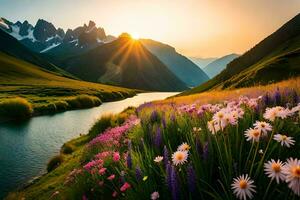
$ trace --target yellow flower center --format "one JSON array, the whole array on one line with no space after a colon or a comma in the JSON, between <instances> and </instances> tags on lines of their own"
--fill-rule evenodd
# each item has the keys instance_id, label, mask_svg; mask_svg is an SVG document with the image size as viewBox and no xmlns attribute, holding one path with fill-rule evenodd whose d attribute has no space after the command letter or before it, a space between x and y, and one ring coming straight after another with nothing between
<instances>
[{"instance_id":1,"label":"yellow flower center","mask_svg":"<svg viewBox=\"0 0 300 200\"><path fill-rule=\"evenodd\" d=\"M258 131L253 131L253 135L254 137L258 137L260 134L260 132Z\"/></svg>"},{"instance_id":2,"label":"yellow flower center","mask_svg":"<svg viewBox=\"0 0 300 200\"><path fill-rule=\"evenodd\" d=\"M264 128L265 128L265 124L261 124L261 127Z\"/></svg>"},{"instance_id":3,"label":"yellow flower center","mask_svg":"<svg viewBox=\"0 0 300 200\"><path fill-rule=\"evenodd\" d=\"M295 177L300 178L300 166L295 166L294 168L293 166L292 172Z\"/></svg>"},{"instance_id":4,"label":"yellow flower center","mask_svg":"<svg viewBox=\"0 0 300 200\"><path fill-rule=\"evenodd\" d=\"M225 116L221 113L219 113L218 116L219 118L223 118Z\"/></svg>"},{"instance_id":5,"label":"yellow flower center","mask_svg":"<svg viewBox=\"0 0 300 200\"><path fill-rule=\"evenodd\" d=\"M274 172L279 173L281 171L281 167L280 164L276 163L272 163L272 165L271 166Z\"/></svg>"},{"instance_id":6,"label":"yellow flower center","mask_svg":"<svg viewBox=\"0 0 300 200\"><path fill-rule=\"evenodd\" d=\"M282 139L284 142L287 138L287 136L286 135L282 135Z\"/></svg>"},{"instance_id":7,"label":"yellow flower center","mask_svg":"<svg viewBox=\"0 0 300 200\"><path fill-rule=\"evenodd\" d=\"M245 180L241 180L239 183L240 188L242 189L246 189L247 187L247 182Z\"/></svg>"},{"instance_id":8,"label":"yellow flower center","mask_svg":"<svg viewBox=\"0 0 300 200\"><path fill-rule=\"evenodd\" d=\"M184 155L181 153L177 153L176 155L176 159L179 160L183 160L184 159Z\"/></svg>"}]
</instances>

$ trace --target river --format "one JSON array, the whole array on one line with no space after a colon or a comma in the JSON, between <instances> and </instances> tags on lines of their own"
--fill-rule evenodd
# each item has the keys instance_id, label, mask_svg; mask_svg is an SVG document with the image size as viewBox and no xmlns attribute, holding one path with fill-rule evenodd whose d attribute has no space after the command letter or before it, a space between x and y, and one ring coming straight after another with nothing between
<instances>
[{"instance_id":1,"label":"river","mask_svg":"<svg viewBox=\"0 0 300 200\"><path fill-rule=\"evenodd\" d=\"M8 122L0 124L0 200L9 192L21 186L33 178L41 175L46 172L46 164L50 158L59 153L61 146L66 142L82 134L86 134L97 118L106 113L118 113L120 112L129 106L138 106L145 102L164 99L178 93L160 92L156 92L152 93L141 93L136 96L119 101L104 103L101 106L88 109L69 111L52 115L34 117L27 121L23 122Z\"/></svg>"}]
</instances>

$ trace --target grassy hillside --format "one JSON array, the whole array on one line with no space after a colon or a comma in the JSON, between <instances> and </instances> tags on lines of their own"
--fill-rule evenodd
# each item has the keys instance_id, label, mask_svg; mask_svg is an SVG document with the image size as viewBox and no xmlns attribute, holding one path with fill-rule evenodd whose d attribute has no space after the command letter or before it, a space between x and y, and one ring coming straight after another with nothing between
<instances>
[{"instance_id":1,"label":"grassy hillside","mask_svg":"<svg viewBox=\"0 0 300 200\"><path fill-rule=\"evenodd\" d=\"M94 96L99 98L103 101L115 100L134 95L135 91L133 90L105 85L70 79L65 77L59 76L54 73L36 66L30 63L23 61L0 52L0 101L14 97L23 97L29 100L33 105L35 110L37 111L41 108L45 108L45 106L53 106L53 103L61 101L65 101L72 97L84 94Z\"/></svg>"},{"instance_id":2,"label":"grassy hillside","mask_svg":"<svg viewBox=\"0 0 300 200\"><path fill-rule=\"evenodd\" d=\"M284 25L279 29L241 56L235 59L227 65L226 69L214 78L205 83L186 92L182 95L196 93L218 88L224 89L234 87L242 87L260 84L266 84L272 82L276 82L290 77L299 75L300 61L297 57L299 52L300 44L300 14L299 14Z\"/></svg>"},{"instance_id":3,"label":"grassy hillside","mask_svg":"<svg viewBox=\"0 0 300 200\"><path fill-rule=\"evenodd\" d=\"M110 43L102 45L83 54L71 57L67 57L61 64L65 70L86 81L98 82L122 86L130 88L135 88L153 91L181 91L187 89L186 85L173 74L158 58L154 56L139 42L128 37L120 37L120 38Z\"/></svg>"},{"instance_id":4,"label":"grassy hillside","mask_svg":"<svg viewBox=\"0 0 300 200\"><path fill-rule=\"evenodd\" d=\"M297 157L297 151L300 147L297 142L289 148L281 145L271 138L278 132L287 133L297 141L299 140L297 120L300 118L295 115L284 120L268 121L261 116L268 106L285 105L288 101L292 107L299 102L300 86L300 77L271 85L223 91L206 92L189 96L177 97L145 104L139 107L135 112L131 109L127 110L127 117L123 113L116 117L106 117L99 120L87 135L71 141L65 144L73 149L68 154L61 152L63 160L59 167L37 180L31 185L20 191L11 194L5 199L47 199L51 198L64 199L82 199L83 194L94 200L101 197L109 200L114 190L118 192L117 199L148 199L153 191L158 191L162 199L170 199L174 193L167 188L165 180L169 180L168 163L178 175L176 179L180 185L180 196L184 199L190 195L194 195L195 190L205 199L224 199L224 195L229 199L235 199L230 186L234 178L246 172L255 180L255 184L261 186L256 188L255 199L262 199L264 195L268 193L267 200L277 197L281 199L292 199L297 197L288 187L285 181L278 185L273 182L269 191L265 190L270 180L264 172L262 164L275 157L284 160L289 157ZM252 100L243 98L244 103L238 109L243 109L242 116L238 120L238 126L234 123L228 125L217 133L213 135L207 127L207 120L212 119L213 114L220 110L213 111L216 107L207 104L221 103L216 106L237 105L236 103L227 104L225 100L239 102L240 95L247 95ZM252 143L246 139L243 133L257 120L263 120L271 124L276 131L269 132L270 137L261 138L259 143ZM174 167L171 155L176 152L177 146L185 142L188 146L188 158L186 162ZM100 175L96 173L91 177L89 173L88 164L93 168L93 159L103 159L106 172ZM135 113L136 113L142 122L132 129L122 124L126 118ZM112 161L111 151L127 154L126 158L121 157L119 161ZM120 179L128 182L132 186L127 191L120 191L121 186ZM154 158L159 155L163 156L163 161L154 163ZM203 117L199 117L197 111L203 108L211 109L207 111L203 109ZM194 190L190 191L191 185L185 181L190 181L192 177ZM117 177L112 180L107 179L112 173ZM96 135L103 132L108 127L116 127L116 129L109 129L102 134ZM264 149L263 154L256 152L260 149ZM194 175L188 175L191 167ZM109 145L113 142L117 141L117 145ZM99 137L90 142L93 137ZM256 97L264 95L262 99ZM129 162L128 151L131 156ZM253 104L254 100L258 104ZM104 184L100 184L103 180Z\"/></svg>"},{"instance_id":5,"label":"grassy hillside","mask_svg":"<svg viewBox=\"0 0 300 200\"><path fill-rule=\"evenodd\" d=\"M139 39L139 40L149 51L160 59L175 75L189 86L191 87L196 86L210 79L209 78L196 64L195 64L187 58L184 56L176 52L175 48L172 47L166 44L161 43L150 39Z\"/></svg>"}]
</instances>

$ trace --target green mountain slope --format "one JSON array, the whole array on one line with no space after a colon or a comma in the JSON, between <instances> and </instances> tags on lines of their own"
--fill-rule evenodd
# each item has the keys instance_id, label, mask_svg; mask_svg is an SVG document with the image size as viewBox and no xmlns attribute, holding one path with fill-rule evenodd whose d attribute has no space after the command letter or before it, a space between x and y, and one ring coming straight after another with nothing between
<instances>
[{"instance_id":1,"label":"green mountain slope","mask_svg":"<svg viewBox=\"0 0 300 200\"><path fill-rule=\"evenodd\" d=\"M84 80L89 81L117 85L130 88L134 88L152 91L181 91L187 89L186 85L169 70L158 58L153 55L138 41L132 39L127 36L123 36L114 41L95 48L85 53L72 57L68 57L64 60L61 63L65 70Z\"/></svg>"},{"instance_id":2,"label":"green mountain slope","mask_svg":"<svg viewBox=\"0 0 300 200\"><path fill-rule=\"evenodd\" d=\"M261 84L266 84L286 79L291 77L300 75L300 61L299 57L300 39L300 13L272 34L263 40L254 47L241 56L235 59L227 65L226 69L214 78L201 85L183 93L183 95L188 94L197 93L213 89L222 89L251 86Z\"/></svg>"},{"instance_id":3,"label":"green mountain slope","mask_svg":"<svg viewBox=\"0 0 300 200\"><path fill-rule=\"evenodd\" d=\"M35 65L39 66L43 68L56 73L63 76L74 78L74 76L73 76L56 66L52 64L44 59L39 55L38 54L31 51L26 47L24 46L17 40L2 30L0 28L0 51L12 56L31 63Z\"/></svg>"},{"instance_id":4,"label":"green mountain slope","mask_svg":"<svg viewBox=\"0 0 300 200\"><path fill-rule=\"evenodd\" d=\"M184 56L176 52L175 48L174 48L170 46L150 39L141 39L138 41L141 41L144 46L153 54L159 58L168 68L171 71L180 79L184 82L189 86L195 86L205 82L205 81L209 80L209 77L199 67L187 58Z\"/></svg>"},{"instance_id":5,"label":"green mountain slope","mask_svg":"<svg viewBox=\"0 0 300 200\"><path fill-rule=\"evenodd\" d=\"M113 100L134 95L135 91L129 89L81 81L59 76L49 71L22 60L13 57L2 52L0 52L0 101L7 98L19 96L24 97L31 101L34 105L36 107L49 104L70 97L85 94L99 97L103 101Z\"/></svg>"}]
</instances>

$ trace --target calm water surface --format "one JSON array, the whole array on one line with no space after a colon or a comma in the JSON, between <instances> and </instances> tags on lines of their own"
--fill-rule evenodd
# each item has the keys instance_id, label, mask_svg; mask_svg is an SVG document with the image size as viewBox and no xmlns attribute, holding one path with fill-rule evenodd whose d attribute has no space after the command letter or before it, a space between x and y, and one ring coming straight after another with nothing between
<instances>
[{"instance_id":1,"label":"calm water surface","mask_svg":"<svg viewBox=\"0 0 300 200\"><path fill-rule=\"evenodd\" d=\"M9 122L0 124L0 199L2 199L8 192L13 190L35 177L45 173L47 161L52 157L59 153L62 144L69 140L77 137L82 133L86 133L93 124L97 118L105 113L118 113L120 112L129 106L138 106L143 103L155 100L159 100L177 94L175 93L165 93L158 92L154 93L143 93L131 98L119 101L107 103L103 103L101 106L89 109L69 111L49 116L43 116L35 117L25 122Z\"/></svg>"}]
</instances>

